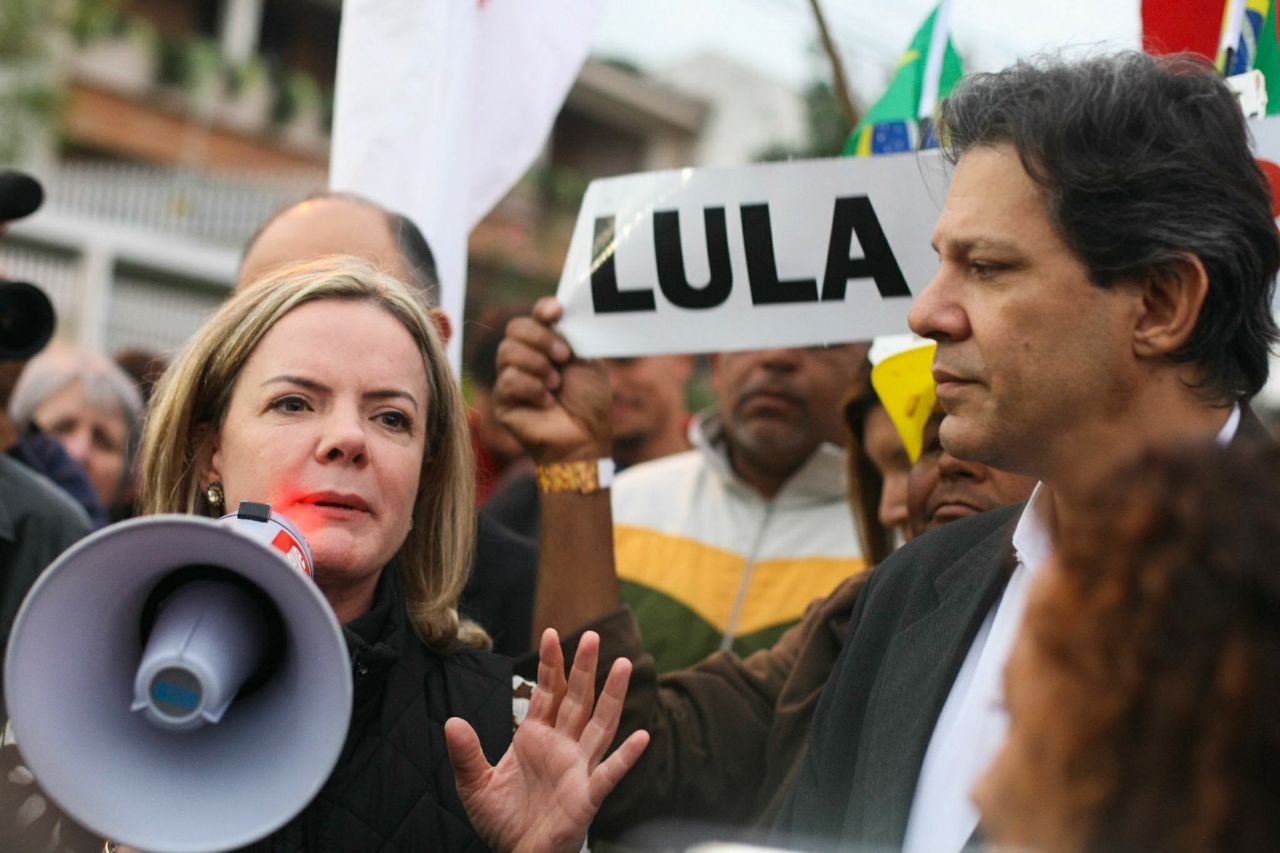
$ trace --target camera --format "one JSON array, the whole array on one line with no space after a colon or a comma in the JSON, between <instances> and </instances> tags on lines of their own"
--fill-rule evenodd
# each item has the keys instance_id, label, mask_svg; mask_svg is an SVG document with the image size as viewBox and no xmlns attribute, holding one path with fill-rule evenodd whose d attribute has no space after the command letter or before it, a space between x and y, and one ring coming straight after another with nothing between
<instances>
[{"instance_id":1,"label":"camera","mask_svg":"<svg viewBox=\"0 0 1280 853\"><path fill-rule=\"evenodd\" d=\"M49 299L41 289L30 283L0 279L0 359L27 359L41 351L51 338L55 327L55 311Z\"/></svg>"}]
</instances>

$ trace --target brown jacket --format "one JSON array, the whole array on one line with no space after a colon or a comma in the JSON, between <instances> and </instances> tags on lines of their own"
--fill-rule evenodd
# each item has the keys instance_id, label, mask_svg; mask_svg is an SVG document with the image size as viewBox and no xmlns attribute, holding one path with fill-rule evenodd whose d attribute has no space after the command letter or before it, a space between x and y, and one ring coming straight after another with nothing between
<instances>
[{"instance_id":1,"label":"brown jacket","mask_svg":"<svg viewBox=\"0 0 1280 853\"><path fill-rule=\"evenodd\" d=\"M628 608L615 611L582 628L601 635L600 687L609 662L618 657L629 657L635 665L615 745L638 728L648 729L652 741L642 758L606 800L592 829L607 839L650 819L677 818L741 825L767 826L780 808L800 766L818 699L842 648L851 612L867 575L862 573L843 582L829 597L810 603L801 622L786 632L773 647L742 658L730 653L716 653L687 669L658 676L651 657L644 653L637 625ZM566 659L571 660L581 632L565 639Z\"/></svg>"}]
</instances>

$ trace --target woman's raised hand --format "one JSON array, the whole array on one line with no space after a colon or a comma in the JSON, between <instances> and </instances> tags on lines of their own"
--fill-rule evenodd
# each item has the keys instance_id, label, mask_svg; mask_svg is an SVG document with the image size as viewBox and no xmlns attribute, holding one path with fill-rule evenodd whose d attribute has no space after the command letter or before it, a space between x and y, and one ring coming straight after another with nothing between
<instances>
[{"instance_id":1,"label":"woman's raised hand","mask_svg":"<svg viewBox=\"0 0 1280 853\"><path fill-rule=\"evenodd\" d=\"M458 717L446 721L445 734L461 799L477 832L496 850L523 853L577 852L582 848L590 823L606 796L639 758L650 740L645 730L634 731L607 759L602 759L617 730L631 669L628 659L615 659L597 704L594 700L594 684L599 645L598 635L590 631L582 635L567 686L557 632L549 628L541 638L538 682L531 698L527 717L517 731L509 749L496 766L489 766L472 727Z\"/></svg>"}]
</instances>

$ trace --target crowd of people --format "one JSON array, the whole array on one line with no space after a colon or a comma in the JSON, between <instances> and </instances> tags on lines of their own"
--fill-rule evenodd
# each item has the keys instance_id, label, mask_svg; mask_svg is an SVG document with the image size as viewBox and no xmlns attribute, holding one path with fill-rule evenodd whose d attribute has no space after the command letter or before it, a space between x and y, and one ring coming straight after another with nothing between
<instances>
[{"instance_id":1,"label":"crowd of people","mask_svg":"<svg viewBox=\"0 0 1280 853\"><path fill-rule=\"evenodd\" d=\"M675 850L705 839L737 839L795 849L1113 851L1260 851L1275 848L1280 727L1273 712L1280 672L1280 450L1250 409L1280 332L1271 313L1280 239L1239 106L1215 69L1194 59L1125 53L1078 60L1047 58L965 78L939 108L936 127L953 177L933 238L940 269L912 303L909 325L934 354L896 361L864 343L719 353L707 359L715 401L705 412L685 408L691 356L582 360L556 329L564 309L550 297L511 317L492 315L467 351L476 406L469 414L443 350L456 328L438 307L432 251L411 221L358 196L324 193L279 211L249 241L234 293L159 376L145 357L145 384L105 358L60 348L1 364L0 616L6 637L24 593L58 554L95 528L136 514L187 513L217 518L245 501L267 502L304 530L315 558L315 580L345 632L355 686L351 725L338 764L312 803L248 850L580 850L586 841ZM111 841L62 811L26 767L9 729L0 748L0 840L17 850L89 850Z\"/></svg>"}]
</instances>

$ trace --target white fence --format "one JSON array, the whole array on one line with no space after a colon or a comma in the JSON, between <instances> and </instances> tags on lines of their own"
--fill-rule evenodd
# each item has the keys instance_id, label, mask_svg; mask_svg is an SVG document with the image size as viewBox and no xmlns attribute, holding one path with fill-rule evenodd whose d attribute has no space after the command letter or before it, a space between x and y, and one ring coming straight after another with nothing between
<instances>
[{"instance_id":1,"label":"white fence","mask_svg":"<svg viewBox=\"0 0 1280 853\"><path fill-rule=\"evenodd\" d=\"M60 166L55 172L40 175L48 197L38 214L14 224L0 243L0 271L9 278L34 282L48 292L59 316L58 338L109 355L127 347L140 347L168 354L177 351L222 301L233 282L243 245L273 212L319 188L313 181L267 176L223 176L129 165L92 163Z\"/></svg>"}]
</instances>

